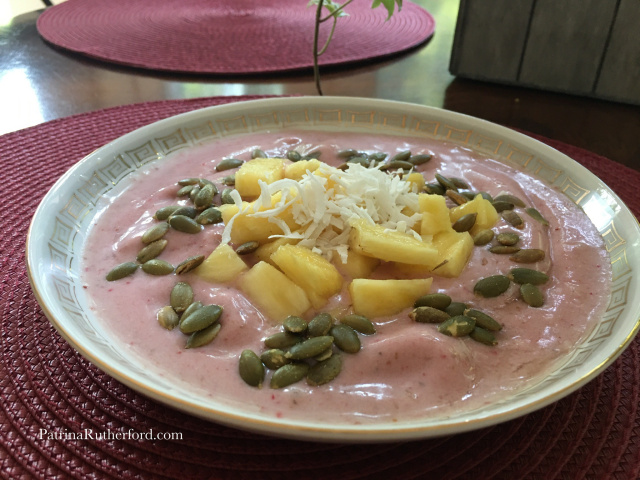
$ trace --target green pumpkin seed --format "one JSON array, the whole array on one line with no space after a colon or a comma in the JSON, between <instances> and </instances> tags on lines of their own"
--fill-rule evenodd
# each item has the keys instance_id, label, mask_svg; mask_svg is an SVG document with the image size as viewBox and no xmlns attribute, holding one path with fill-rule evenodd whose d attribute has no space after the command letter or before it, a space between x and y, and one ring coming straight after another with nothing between
<instances>
[{"instance_id":1,"label":"green pumpkin seed","mask_svg":"<svg viewBox=\"0 0 640 480\"><path fill-rule=\"evenodd\" d=\"M160 325L164 328L168 330L172 330L178 325L179 321L179 317L177 313L176 313L171 306L165 306L160 309L157 313L157 320Z\"/></svg>"},{"instance_id":2,"label":"green pumpkin seed","mask_svg":"<svg viewBox=\"0 0 640 480\"><path fill-rule=\"evenodd\" d=\"M173 309L179 314L183 313L189 306L193 303L194 295L192 288L188 283L184 282L178 282L172 289L170 296L170 304Z\"/></svg>"},{"instance_id":3,"label":"green pumpkin seed","mask_svg":"<svg viewBox=\"0 0 640 480\"><path fill-rule=\"evenodd\" d=\"M480 231L473 237L474 245L479 246L486 245L491 242L495 234L493 230L489 229L485 229Z\"/></svg>"},{"instance_id":4,"label":"green pumpkin seed","mask_svg":"<svg viewBox=\"0 0 640 480\"><path fill-rule=\"evenodd\" d=\"M221 196L221 200L222 204L233 204L236 202L235 201L231 195L234 189L230 188L226 188L222 191Z\"/></svg>"},{"instance_id":5,"label":"green pumpkin seed","mask_svg":"<svg viewBox=\"0 0 640 480\"><path fill-rule=\"evenodd\" d=\"M197 185L193 187L189 193L189 199L193 202L195 201L196 197L199 193L201 189L202 188L198 185Z\"/></svg>"},{"instance_id":6,"label":"green pumpkin seed","mask_svg":"<svg viewBox=\"0 0 640 480\"><path fill-rule=\"evenodd\" d=\"M549 276L542 272L536 270L525 268L514 268L510 270L509 277L516 283L521 284L526 284L541 285L545 283L549 280Z\"/></svg>"},{"instance_id":7,"label":"green pumpkin seed","mask_svg":"<svg viewBox=\"0 0 640 480\"><path fill-rule=\"evenodd\" d=\"M181 232L190 234L194 234L198 233L202 230L202 226L193 219L188 217L184 215L174 215L169 218L169 225L174 229Z\"/></svg>"},{"instance_id":8,"label":"green pumpkin seed","mask_svg":"<svg viewBox=\"0 0 640 480\"><path fill-rule=\"evenodd\" d=\"M226 158L219 162L215 169L217 171L223 171L240 167L244 162L243 160L235 158Z\"/></svg>"},{"instance_id":9,"label":"green pumpkin seed","mask_svg":"<svg viewBox=\"0 0 640 480\"><path fill-rule=\"evenodd\" d=\"M269 158L267 154L262 150L259 148L257 148L252 151L251 156L252 159L259 158Z\"/></svg>"},{"instance_id":10,"label":"green pumpkin seed","mask_svg":"<svg viewBox=\"0 0 640 480\"><path fill-rule=\"evenodd\" d=\"M215 195L217 193L214 189L214 187L212 184L208 184L202 187L194 199L194 204L197 210L203 210L211 206Z\"/></svg>"},{"instance_id":11,"label":"green pumpkin seed","mask_svg":"<svg viewBox=\"0 0 640 480\"><path fill-rule=\"evenodd\" d=\"M519 198L514 195L510 194L502 194L495 197L495 201L504 201L512 204L518 207L523 208L525 207L525 203Z\"/></svg>"},{"instance_id":12,"label":"green pumpkin seed","mask_svg":"<svg viewBox=\"0 0 640 480\"><path fill-rule=\"evenodd\" d=\"M501 245L492 246L489 250L491 253L498 254L513 254L520 251L520 248L516 246Z\"/></svg>"},{"instance_id":13,"label":"green pumpkin seed","mask_svg":"<svg viewBox=\"0 0 640 480\"><path fill-rule=\"evenodd\" d=\"M264 341L264 343L267 348L276 349L285 349L291 347L296 344L301 342L303 338L295 334L288 332L279 332L268 337Z\"/></svg>"},{"instance_id":14,"label":"green pumpkin seed","mask_svg":"<svg viewBox=\"0 0 640 480\"><path fill-rule=\"evenodd\" d=\"M187 206L181 206L172 213L168 218L169 219L173 216L186 216L192 219L194 219L198 214L198 210L193 207Z\"/></svg>"},{"instance_id":15,"label":"green pumpkin seed","mask_svg":"<svg viewBox=\"0 0 640 480\"><path fill-rule=\"evenodd\" d=\"M527 283L520 286L520 293L522 298L529 306L537 308L543 306L544 302L544 296L537 286L530 283Z\"/></svg>"},{"instance_id":16,"label":"green pumpkin seed","mask_svg":"<svg viewBox=\"0 0 640 480\"><path fill-rule=\"evenodd\" d=\"M432 294L427 294L417 299L414 304L414 308L423 307L432 307L443 311L450 305L452 301L451 297L443 293L430 293Z\"/></svg>"},{"instance_id":17,"label":"green pumpkin seed","mask_svg":"<svg viewBox=\"0 0 640 480\"><path fill-rule=\"evenodd\" d=\"M513 232L504 232L497 235L496 239L501 245L510 246L516 245L520 240L519 235Z\"/></svg>"},{"instance_id":18,"label":"green pumpkin seed","mask_svg":"<svg viewBox=\"0 0 640 480\"><path fill-rule=\"evenodd\" d=\"M286 158L293 162L297 162L301 160L302 158L301 154L298 152L294 150L288 150L286 154Z\"/></svg>"},{"instance_id":19,"label":"green pumpkin seed","mask_svg":"<svg viewBox=\"0 0 640 480\"><path fill-rule=\"evenodd\" d=\"M501 212L502 218L514 227L520 229L524 228L524 221L515 211L511 210L506 210Z\"/></svg>"},{"instance_id":20,"label":"green pumpkin seed","mask_svg":"<svg viewBox=\"0 0 640 480\"><path fill-rule=\"evenodd\" d=\"M273 374L270 383L270 387L274 389L283 388L298 382L306 376L309 370L309 365L305 363L291 363L278 368Z\"/></svg>"},{"instance_id":21,"label":"green pumpkin seed","mask_svg":"<svg viewBox=\"0 0 640 480\"><path fill-rule=\"evenodd\" d=\"M183 316L180 321L179 326L180 331L186 334L202 330L217 322L222 314L223 310L221 306L217 305L208 305L200 308L191 313L187 316Z\"/></svg>"},{"instance_id":22,"label":"green pumpkin seed","mask_svg":"<svg viewBox=\"0 0 640 480\"><path fill-rule=\"evenodd\" d=\"M493 203L493 199L491 195L488 193L483 191L479 192L479 193L483 199L484 199L490 202L491 203Z\"/></svg>"},{"instance_id":23,"label":"green pumpkin seed","mask_svg":"<svg viewBox=\"0 0 640 480\"><path fill-rule=\"evenodd\" d=\"M496 212L500 213L507 210L513 210L515 206L511 203L503 201L497 201L493 200L492 205L496 211Z\"/></svg>"},{"instance_id":24,"label":"green pumpkin seed","mask_svg":"<svg viewBox=\"0 0 640 480\"><path fill-rule=\"evenodd\" d=\"M229 186L234 186L235 184L235 175L233 174L231 175L230 175L223 177L222 182L224 185Z\"/></svg>"},{"instance_id":25,"label":"green pumpkin seed","mask_svg":"<svg viewBox=\"0 0 640 480\"><path fill-rule=\"evenodd\" d=\"M465 189L467 190L471 188L469 184L464 180L460 178L454 177L449 177L449 180L459 189Z\"/></svg>"},{"instance_id":26,"label":"green pumpkin seed","mask_svg":"<svg viewBox=\"0 0 640 480\"><path fill-rule=\"evenodd\" d=\"M247 349L241 353L239 363L239 373L244 382L253 387L260 387L264 379L265 373L264 365L258 356L252 351Z\"/></svg>"},{"instance_id":27,"label":"green pumpkin seed","mask_svg":"<svg viewBox=\"0 0 640 480\"><path fill-rule=\"evenodd\" d=\"M309 370L306 376L307 383L312 386L317 386L325 384L337 377L342 368L342 359L340 355L332 355L331 357L312 366Z\"/></svg>"},{"instance_id":28,"label":"green pumpkin seed","mask_svg":"<svg viewBox=\"0 0 640 480\"><path fill-rule=\"evenodd\" d=\"M351 158L347 160L347 164L358 164L366 168L370 167L371 163L371 162L368 158L359 156L357 156Z\"/></svg>"},{"instance_id":29,"label":"green pumpkin seed","mask_svg":"<svg viewBox=\"0 0 640 480\"><path fill-rule=\"evenodd\" d=\"M268 368L272 370L275 370L291 362L289 359L285 357L285 352L280 349L270 349L265 351L261 354L260 358L263 364Z\"/></svg>"},{"instance_id":30,"label":"green pumpkin seed","mask_svg":"<svg viewBox=\"0 0 640 480\"><path fill-rule=\"evenodd\" d=\"M490 346L494 346L498 343L495 337L492 333L485 329L480 327L476 327L469 335L472 339L480 343Z\"/></svg>"},{"instance_id":31,"label":"green pumpkin seed","mask_svg":"<svg viewBox=\"0 0 640 480\"><path fill-rule=\"evenodd\" d=\"M201 265L205 259L204 255L200 255L194 256L188 258L176 266L175 273L179 275L189 272Z\"/></svg>"},{"instance_id":32,"label":"green pumpkin seed","mask_svg":"<svg viewBox=\"0 0 640 480\"><path fill-rule=\"evenodd\" d=\"M446 190L445 195L455 203L458 205L461 205L468 202L469 200L463 195L455 191L448 189L450 190Z\"/></svg>"},{"instance_id":33,"label":"green pumpkin seed","mask_svg":"<svg viewBox=\"0 0 640 480\"><path fill-rule=\"evenodd\" d=\"M460 337L468 335L474 330L476 321L473 319L464 315L458 315L460 316L450 317L438 326L438 331L443 334L455 337Z\"/></svg>"},{"instance_id":34,"label":"green pumpkin seed","mask_svg":"<svg viewBox=\"0 0 640 480\"><path fill-rule=\"evenodd\" d=\"M166 233L169 229L169 223L163 222L157 224L146 230L143 234L141 238L142 243L149 244L153 242L162 238Z\"/></svg>"},{"instance_id":35,"label":"green pumpkin seed","mask_svg":"<svg viewBox=\"0 0 640 480\"><path fill-rule=\"evenodd\" d=\"M538 249L522 249L510 257L510 261L511 260L518 263L535 263L544 260L545 256L545 251Z\"/></svg>"},{"instance_id":36,"label":"green pumpkin seed","mask_svg":"<svg viewBox=\"0 0 640 480\"><path fill-rule=\"evenodd\" d=\"M159 276L168 275L174 272L174 266L167 261L155 258L143 263L141 267L144 272L155 276Z\"/></svg>"},{"instance_id":37,"label":"green pumpkin seed","mask_svg":"<svg viewBox=\"0 0 640 480\"><path fill-rule=\"evenodd\" d=\"M475 309L470 309L465 311L464 315L475 320L477 327L480 327L490 331L499 331L502 329L502 325L499 323L492 317L485 313Z\"/></svg>"},{"instance_id":38,"label":"green pumpkin seed","mask_svg":"<svg viewBox=\"0 0 640 480\"><path fill-rule=\"evenodd\" d=\"M412 165L417 166L424 164L428 162L432 159L432 155L428 154L418 154L414 155L411 155L408 159L407 161L411 163Z\"/></svg>"},{"instance_id":39,"label":"green pumpkin seed","mask_svg":"<svg viewBox=\"0 0 640 480\"><path fill-rule=\"evenodd\" d=\"M107 273L106 278L107 281L115 281L126 277L133 274L139 266L139 264L135 262L125 262L115 267Z\"/></svg>"},{"instance_id":40,"label":"green pumpkin seed","mask_svg":"<svg viewBox=\"0 0 640 480\"><path fill-rule=\"evenodd\" d=\"M179 205L170 205L161 208L157 210L154 216L157 220L162 221L167 220L171 214L172 215L177 209L183 208Z\"/></svg>"},{"instance_id":41,"label":"green pumpkin seed","mask_svg":"<svg viewBox=\"0 0 640 480\"><path fill-rule=\"evenodd\" d=\"M334 339L334 344L341 350L347 353L356 353L360 350L361 346L360 340L355 330L350 326L343 324L333 325L329 333Z\"/></svg>"},{"instance_id":42,"label":"green pumpkin seed","mask_svg":"<svg viewBox=\"0 0 640 480\"><path fill-rule=\"evenodd\" d=\"M439 195L444 196L446 191L444 187L441 185L437 183L426 183L424 189L425 187L425 191L429 194Z\"/></svg>"},{"instance_id":43,"label":"green pumpkin seed","mask_svg":"<svg viewBox=\"0 0 640 480\"><path fill-rule=\"evenodd\" d=\"M159 256L163 251L168 243L167 239L159 239L147 245L140 250L137 255L136 260L141 263L144 263Z\"/></svg>"},{"instance_id":44,"label":"green pumpkin seed","mask_svg":"<svg viewBox=\"0 0 640 480\"><path fill-rule=\"evenodd\" d=\"M454 316L463 315L464 313L467 309L468 308L466 304L461 302L452 302L445 310L445 312L449 314L450 316Z\"/></svg>"},{"instance_id":45,"label":"green pumpkin seed","mask_svg":"<svg viewBox=\"0 0 640 480\"><path fill-rule=\"evenodd\" d=\"M217 336L221 328L221 324L216 323L204 329L195 332L191 334L188 338L186 343L185 348L189 349L192 348L197 348L208 344L212 342Z\"/></svg>"},{"instance_id":46,"label":"green pumpkin seed","mask_svg":"<svg viewBox=\"0 0 640 480\"><path fill-rule=\"evenodd\" d=\"M333 354L333 350L332 348L328 348L328 349L318 355L317 355L313 357L316 361L320 362L329 359Z\"/></svg>"},{"instance_id":47,"label":"green pumpkin seed","mask_svg":"<svg viewBox=\"0 0 640 480\"><path fill-rule=\"evenodd\" d=\"M310 152L303 156L302 159L303 160L318 159L321 157L322 152L318 150L316 150L311 152Z\"/></svg>"},{"instance_id":48,"label":"green pumpkin seed","mask_svg":"<svg viewBox=\"0 0 640 480\"><path fill-rule=\"evenodd\" d=\"M412 320L419 323L440 323L445 321L451 316L443 310L428 306L421 306L414 309L409 315Z\"/></svg>"},{"instance_id":49,"label":"green pumpkin seed","mask_svg":"<svg viewBox=\"0 0 640 480\"><path fill-rule=\"evenodd\" d=\"M475 198L478 194L474 192L469 191L466 191L462 192L458 192L462 195L468 200L470 201L475 199Z\"/></svg>"},{"instance_id":50,"label":"green pumpkin seed","mask_svg":"<svg viewBox=\"0 0 640 480\"><path fill-rule=\"evenodd\" d=\"M194 301L196 302L192 302L182 313L182 316L185 318L196 311L203 307L203 306L202 302L198 301Z\"/></svg>"},{"instance_id":51,"label":"green pumpkin seed","mask_svg":"<svg viewBox=\"0 0 640 480\"><path fill-rule=\"evenodd\" d=\"M534 219L542 224L546 226L549 226L549 222L542 215L539 211L532 207L530 207L525 209L525 212Z\"/></svg>"},{"instance_id":52,"label":"green pumpkin seed","mask_svg":"<svg viewBox=\"0 0 640 480\"><path fill-rule=\"evenodd\" d=\"M333 337L329 336L321 336L319 337L312 337L291 347L288 352L286 352L285 357L294 360L302 360L311 358L322 353L327 349L330 348L334 341Z\"/></svg>"},{"instance_id":53,"label":"green pumpkin seed","mask_svg":"<svg viewBox=\"0 0 640 480\"><path fill-rule=\"evenodd\" d=\"M307 329L309 336L314 337L327 335L334 323L333 317L328 313L320 313L313 318L308 324L308 329Z\"/></svg>"},{"instance_id":54,"label":"green pumpkin seed","mask_svg":"<svg viewBox=\"0 0 640 480\"><path fill-rule=\"evenodd\" d=\"M307 322L303 319L297 316L292 315L286 318L283 322L283 326L285 330L289 332L298 334L306 332L307 328Z\"/></svg>"},{"instance_id":55,"label":"green pumpkin seed","mask_svg":"<svg viewBox=\"0 0 640 480\"><path fill-rule=\"evenodd\" d=\"M411 152L410 150L406 150L397 153L389 160L392 161L407 161L411 156Z\"/></svg>"},{"instance_id":56,"label":"green pumpkin seed","mask_svg":"<svg viewBox=\"0 0 640 480\"><path fill-rule=\"evenodd\" d=\"M494 275L482 279L475 284L474 289L474 293L483 297L488 298L496 297L505 292L508 288L510 284L509 278L503 275Z\"/></svg>"},{"instance_id":57,"label":"green pumpkin seed","mask_svg":"<svg viewBox=\"0 0 640 480\"><path fill-rule=\"evenodd\" d=\"M452 181L446 177L436 172L435 177L437 181L445 190L446 191L447 189L452 190L457 192L459 190L458 189Z\"/></svg>"},{"instance_id":58,"label":"green pumpkin seed","mask_svg":"<svg viewBox=\"0 0 640 480\"><path fill-rule=\"evenodd\" d=\"M252 253L256 251L260 245L259 242L254 241L250 241L243 244L237 247L236 252L239 255L244 255Z\"/></svg>"},{"instance_id":59,"label":"green pumpkin seed","mask_svg":"<svg viewBox=\"0 0 640 480\"><path fill-rule=\"evenodd\" d=\"M474 212L464 215L457 220L452 226L453 230L457 232L466 232L470 230L474 225L478 214Z\"/></svg>"},{"instance_id":60,"label":"green pumpkin seed","mask_svg":"<svg viewBox=\"0 0 640 480\"><path fill-rule=\"evenodd\" d=\"M353 149L346 149L338 152L337 152L336 156L339 158L344 159L348 159L352 157L360 155L358 151Z\"/></svg>"},{"instance_id":61,"label":"green pumpkin seed","mask_svg":"<svg viewBox=\"0 0 640 480\"><path fill-rule=\"evenodd\" d=\"M410 170L415 166L407 161L397 160L393 160L381 166L379 170L383 171L401 169L405 170Z\"/></svg>"},{"instance_id":62,"label":"green pumpkin seed","mask_svg":"<svg viewBox=\"0 0 640 480\"><path fill-rule=\"evenodd\" d=\"M183 186L191 186L198 185L200 182L200 178L194 177L189 178L183 179L178 181L178 185Z\"/></svg>"},{"instance_id":63,"label":"green pumpkin seed","mask_svg":"<svg viewBox=\"0 0 640 480\"><path fill-rule=\"evenodd\" d=\"M203 188L208 185L210 185L213 189L214 196L218 194L218 190L216 186L213 182L209 180L204 178L200 178L200 187Z\"/></svg>"},{"instance_id":64,"label":"green pumpkin seed","mask_svg":"<svg viewBox=\"0 0 640 480\"><path fill-rule=\"evenodd\" d=\"M376 329L375 326L367 317L359 315L353 314L348 314L340 319L340 323L344 324L349 326L358 332L367 335L371 335L376 333Z\"/></svg>"},{"instance_id":65,"label":"green pumpkin seed","mask_svg":"<svg viewBox=\"0 0 640 480\"><path fill-rule=\"evenodd\" d=\"M382 152L375 152L367 154L367 157L370 161L378 163L385 161L388 155L386 153Z\"/></svg>"},{"instance_id":66,"label":"green pumpkin seed","mask_svg":"<svg viewBox=\"0 0 640 480\"><path fill-rule=\"evenodd\" d=\"M178 190L176 195L179 197L185 196L189 196L191 192L196 185L187 185L183 187L182 187Z\"/></svg>"},{"instance_id":67,"label":"green pumpkin seed","mask_svg":"<svg viewBox=\"0 0 640 480\"><path fill-rule=\"evenodd\" d=\"M198 224L205 225L216 224L222 222L222 214L219 209L213 207L209 207L211 208L206 209L199 214L195 219Z\"/></svg>"}]
</instances>

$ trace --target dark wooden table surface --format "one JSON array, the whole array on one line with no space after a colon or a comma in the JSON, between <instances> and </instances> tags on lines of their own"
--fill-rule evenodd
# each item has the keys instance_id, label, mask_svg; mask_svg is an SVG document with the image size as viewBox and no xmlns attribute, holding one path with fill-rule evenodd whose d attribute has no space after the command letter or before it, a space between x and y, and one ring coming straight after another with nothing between
<instances>
[{"instance_id":1,"label":"dark wooden table surface","mask_svg":"<svg viewBox=\"0 0 640 480\"><path fill-rule=\"evenodd\" d=\"M448 109L538 134L590 150L640 171L640 107L563 94L461 79L449 74L449 64L458 10L458 0L413 0L433 14L436 21L436 33L428 43L414 50L387 60L344 68L325 69L322 74L324 94L329 95L370 97L405 101ZM111 65L59 50L45 43L38 34L36 27L39 11L16 16L8 25L0 25L0 134L16 130L68 115L137 102L225 95L316 94L311 72L268 75L222 77L173 75Z\"/></svg>"}]
</instances>

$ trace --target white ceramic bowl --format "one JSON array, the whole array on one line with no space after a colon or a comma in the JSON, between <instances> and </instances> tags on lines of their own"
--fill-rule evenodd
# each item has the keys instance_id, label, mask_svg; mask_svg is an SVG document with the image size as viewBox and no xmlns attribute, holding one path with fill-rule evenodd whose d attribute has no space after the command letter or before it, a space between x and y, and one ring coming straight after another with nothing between
<instances>
[{"instance_id":1,"label":"white ceramic bowl","mask_svg":"<svg viewBox=\"0 0 640 480\"><path fill-rule=\"evenodd\" d=\"M32 221L27 244L28 270L34 292L46 315L61 334L75 349L108 374L141 393L176 408L210 420L244 429L281 436L329 441L385 441L419 438L462 432L508 420L540 408L569 394L602 372L629 345L640 326L640 284L640 229L637 221L620 199L600 180L576 162L546 145L509 129L463 115L424 106L379 100L337 97L298 97L260 100L213 107L182 114L136 130L99 149L78 163L55 184L39 206ZM483 409L442 418L429 418L409 424L385 423L363 426L318 424L269 418L228 406L182 388L178 389L167 379L153 375L116 344L87 307L88 302L79 279L79 261L89 227L95 214L95 202L122 179L141 166L183 148L228 135L249 135L253 132L285 129L293 127L328 130L377 131L411 137L431 137L463 145L520 168L554 186L582 207L601 234L611 258L613 270L611 297L605 313L584 341L559 362L553 373L535 384Z\"/></svg>"}]
</instances>

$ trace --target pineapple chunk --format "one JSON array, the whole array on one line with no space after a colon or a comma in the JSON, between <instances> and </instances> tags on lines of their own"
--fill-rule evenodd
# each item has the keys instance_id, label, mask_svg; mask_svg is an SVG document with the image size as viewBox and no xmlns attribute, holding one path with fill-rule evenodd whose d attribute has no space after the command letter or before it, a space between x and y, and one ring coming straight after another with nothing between
<instances>
[{"instance_id":1,"label":"pineapple chunk","mask_svg":"<svg viewBox=\"0 0 640 480\"><path fill-rule=\"evenodd\" d=\"M268 184L284 178L284 160L276 158L257 158L243 163L235 175L235 187L242 197L257 197L261 192L258 181L262 180Z\"/></svg>"},{"instance_id":2,"label":"pineapple chunk","mask_svg":"<svg viewBox=\"0 0 640 480\"><path fill-rule=\"evenodd\" d=\"M283 237L279 237L274 240L270 242L264 244L259 247L254 253L254 255L258 261L264 261L273 265L276 266L271 260L271 256L277 249L283 245L291 244L295 244L300 240L289 238Z\"/></svg>"},{"instance_id":3,"label":"pineapple chunk","mask_svg":"<svg viewBox=\"0 0 640 480\"><path fill-rule=\"evenodd\" d=\"M271 255L272 262L284 272L286 276L303 289L314 308L320 308L326 304L328 299L340 291L342 287L343 279L336 267L323 257L307 248L296 245L283 245Z\"/></svg>"},{"instance_id":4,"label":"pineapple chunk","mask_svg":"<svg viewBox=\"0 0 640 480\"><path fill-rule=\"evenodd\" d=\"M423 194L419 194L419 202L420 210L423 216L422 219L420 234L425 235L432 235L441 232L453 231L449 208L446 205L445 197L439 195Z\"/></svg>"},{"instance_id":5,"label":"pineapple chunk","mask_svg":"<svg viewBox=\"0 0 640 480\"><path fill-rule=\"evenodd\" d=\"M392 315L398 313L406 308L411 307L417 298L428 293L432 282L432 278L410 280L386 280L356 279L350 284L349 288L355 313L370 318Z\"/></svg>"},{"instance_id":6,"label":"pineapple chunk","mask_svg":"<svg viewBox=\"0 0 640 480\"><path fill-rule=\"evenodd\" d=\"M404 181L405 180L411 183L411 190L415 193L421 192L425 185L425 180L422 174L418 172L413 172L404 177Z\"/></svg>"},{"instance_id":7,"label":"pineapple chunk","mask_svg":"<svg viewBox=\"0 0 640 480\"><path fill-rule=\"evenodd\" d=\"M350 249L347 254L347 260L344 264L338 255L334 261L334 262L340 271L352 278L367 278L377 267L380 263L380 260L360 254Z\"/></svg>"},{"instance_id":8,"label":"pineapple chunk","mask_svg":"<svg viewBox=\"0 0 640 480\"><path fill-rule=\"evenodd\" d=\"M387 232L385 228L376 224L369 224L365 219L354 221L349 241L351 249L358 253L386 261L394 261L422 265L437 266L438 250L430 244L417 239L409 234L392 231Z\"/></svg>"},{"instance_id":9,"label":"pineapple chunk","mask_svg":"<svg viewBox=\"0 0 640 480\"><path fill-rule=\"evenodd\" d=\"M499 218L499 216L492 204L487 200L478 195L471 201L463 204L450 210L450 221L453 223L466 214L477 213L476 221L473 228L469 232L474 235L481 230L491 228L495 225Z\"/></svg>"},{"instance_id":10,"label":"pineapple chunk","mask_svg":"<svg viewBox=\"0 0 640 480\"><path fill-rule=\"evenodd\" d=\"M194 273L206 281L216 283L227 283L233 280L242 272L248 269L245 263L228 244L221 244L207 257L201 265L194 270Z\"/></svg>"},{"instance_id":11,"label":"pineapple chunk","mask_svg":"<svg viewBox=\"0 0 640 480\"><path fill-rule=\"evenodd\" d=\"M290 315L301 315L310 308L310 303L303 289L297 285L275 267L265 262L259 262L240 277L238 283L241 291L267 316L276 323L280 322Z\"/></svg>"},{"instance_id":12,"label":"pineapple chunk","mask_svg":"<svg viewBox=\"0 0 640 480\"><path fill-rule=\"evenodd\" d=\"M474 245L471 235L467 232L458 232L453 231L449 232L442 232L434 236L433 244L439 251L440 264L446 260L448 262L433 270L432 273L439 276L448 277L458 277L466 266L473 251Z\"/></svg>"},{"instance_id":13,"label":"pineapple chunk","mask_svg":"<svg viewBox=\"0 0 640 480\"><path fill-rule=\"evenodd\" d=\"M321 164L319 160L315 159L308 160L302 160L285 166L284 177L298 181L305 175L307 171L313 172L319 168Z\"/></svg>"}]
</instances>

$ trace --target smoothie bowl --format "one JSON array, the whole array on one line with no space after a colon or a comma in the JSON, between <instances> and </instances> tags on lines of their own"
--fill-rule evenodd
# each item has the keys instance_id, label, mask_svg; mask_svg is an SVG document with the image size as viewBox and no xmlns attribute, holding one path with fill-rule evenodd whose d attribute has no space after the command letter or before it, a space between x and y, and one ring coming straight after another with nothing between
<instances>
[{"instance_id":1,"label":"smoothie bowl","mask_svg":"<svg viewBox=\"0 0 640 480\"><path fill-rule=\"evenodd\" d=\"M590 172L553 149L516 132L480 120L432 108L379 100L325 97L273 99L225 105L179 115L132 132L84 158L56 183L37 210L28 237L27 262L33 289L48 318L71 345L101 369L141 393L186 412L235 427L282 436L327 441L385 441L451 434L490 425L536 410L572 392L606 368L631 341L639 328L638 281L640 234L637 221L616 195Z\"/></svg>"}]
</instances>

